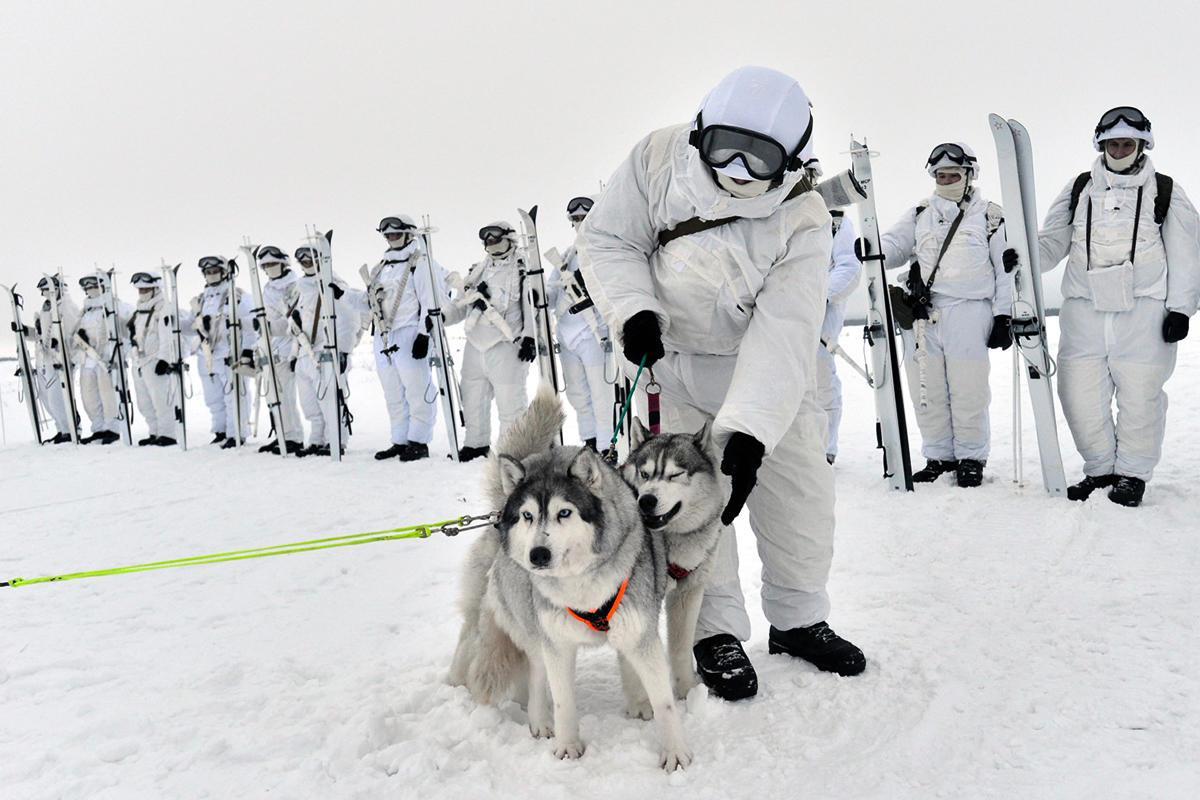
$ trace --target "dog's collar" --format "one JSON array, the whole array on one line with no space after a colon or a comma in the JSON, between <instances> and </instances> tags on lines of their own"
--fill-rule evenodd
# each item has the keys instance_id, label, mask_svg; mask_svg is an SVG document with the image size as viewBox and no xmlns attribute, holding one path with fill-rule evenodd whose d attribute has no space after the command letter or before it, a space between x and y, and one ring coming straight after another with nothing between
<instances>
[{"instance_id":1,"label":"dog's collar","mask_svg":"<svg viewBox=\"0 0 1200 800\"><path fill-rule=\"evenodd\" d=\"M684 568L674 563L668 563L667 572L670 577L678 581L685 579L690 575L692 571Z\"/></svg>"},{"instance_id":2,"label":"dog's collar","mask_svg":"<svg viewBox=\"0 0 1200 800\"><path fill-rule=\"evenodd\" d=\"M572 616L589 627L596 632L605 633L609 631L611 620L616 613L622 601L629 582L628 577L621 584L616 594L600 607L592 611L580 611L568 607L567 612Z\"/></svg>"}]
</instances>

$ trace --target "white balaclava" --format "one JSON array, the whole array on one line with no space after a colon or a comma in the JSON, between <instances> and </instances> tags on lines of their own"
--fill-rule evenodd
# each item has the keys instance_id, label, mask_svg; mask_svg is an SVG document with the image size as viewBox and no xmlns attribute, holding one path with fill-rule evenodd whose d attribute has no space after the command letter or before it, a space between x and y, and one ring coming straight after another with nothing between
<instances>
[{"instance_id":1,"label":"white balaclava","mask_svg":"<svg viewBox=\"0 0 1200 800\"><path fill-rule=\"evenodd\" d=\"M796 80L785 74L765 67L744 66L729 74L708 94L701 106L700 117L704 125L724 125L746 129L769 137L780 144L789 155L799 146L807 131L809 137L799 155L801 163L814 158L811 134L811 105L807 96ZM772 187L772 180L759 180L749 173L741 159L735 158L731 163L713 170L718 185L733 196L744 199L759 196ZM734 183L731 178L750 182L741 184Z\"/></svg>"},{"instance_id":2,"label":"white balaclava","mask_svg":"<svg viewBox=\"0 0 1200 800\"><path fill-rule=\"evenodd\" d=\"M1154 148L1154 138L1151 130L1138 130L1121 118L1115 125L1094 134L1093 141L1095 149L1101 153L1107 169L1113 172L1121 173L1131 168L1144 153ZM1106 140L1126 138L1136 140L1140 144L1131 155L1120 159L1113 159L1109 157L1105 145Z\"/></svg>"},{"instance_id":3,"label":"white balaclava","mask_svg":"<svg viewBox=\"0 0 1200 800\"><path fill-rule=\"evenodd\" d=\"M944 199L957 203L962 200L969 186L970 177L967 169L959 167L941 167L936 172L953 172L960 175L960 180L951 184L944 185L935 183L935 194Z\"/></svg>"},{"instance_id":4,"label":"white balaclava","mask_svg":"<svg viewBox=\"0 0 1200 800\"><path fill-rule=\"evenodd\" d=\"M153 286L142 286L138 288L138 297L137 304L139 308L148 308L153 302L157 293L157 288Z\"/></svg>"},{"instance_id":5,"label":"white balaclava","mask_svg":"<svg viewBox=\"0 0 1200 800\"><path fill-rule=\"evenodd\" d=\"M305 276L311 277L317 275L319 267L315 261L306 259L299 261L301 269Z\"/></svg>"},{"instance_id":6,"label":"white balaclava","mask_svg":"<svg viewBox=\"0 0 1200 800\"><path fill-rule=\"evenodd\" d=\"M489 255L498 257L506 254L512 247L511 239L505 238L495 243L484 245L484 249Z\"/></svg>"}]
</instances>

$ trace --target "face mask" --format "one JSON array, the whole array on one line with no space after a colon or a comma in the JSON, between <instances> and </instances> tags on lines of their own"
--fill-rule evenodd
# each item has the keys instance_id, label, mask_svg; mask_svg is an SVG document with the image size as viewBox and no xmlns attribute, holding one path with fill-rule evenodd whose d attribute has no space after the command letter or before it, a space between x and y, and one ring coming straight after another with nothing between
<instances>
[{"instance_id":1,"label":"face mask","mask_svg":"<svg viewBox=\"0 0 1200 800\"><path fill-rule=\"evenodd\" d=\"M740 199L747 199L759 196L766 192L770 187L772 181L766 180L756 180L740 184L736 183L733 178L718 172L714 172L718 185L730 194Z\"/></svg>"},{"instance_id":2,"label":"face mask","mask_svg":"<svg viewBox=\"0 0 1200 800\"><path fill-rule=\"evenodd\" d=\"M317 275L318 269L317 265L314 263L310 264L310 263L301 262L301 268L304 274L309 277Z\"/></svg>"},{"instance_id":3,"label":"face mask","mask_svg":"<svg viewBox=\"0 0 1200 800\"><path fill-rule=\"evenodd\" d=\"M284 268L282 264L274 263L264 265L263 269L268 278L274 280L282 276L284 272Z\"/></svg>"},{"instance_id":4,"label":"face mask","mask_svg":"<svg viewBox=\"0 0 1200 800\"><path fill-rule=\"evenodd\" d=\"M388 245L389 249L399 250L405 248L412 240L412 236L409 234L404 234L393 240L388 238Z\"/></svg>"},{"instance_id":5,"label":"face mask","mask_svg":"<svg viewBox=\"0 0 1200 800\"><path fill-rule=\"evenodd\" d=\"M1140 153L1138 149L1136 149L1125 158L1115 159L1105 153L1105 161L1107 168L1111 171L1118 173L1122 173L1129 169L1139 157Z\"/></svg>"},{"instance_id":6,"label":"face mask","mask_svg":"<svg viewBox=\"0 0 1200 800\"><path fill-rule=\"evenodd\" d=\"M156 290L151 288L152 289L139 289L138 301L139 305L145 305L150 303L155 296Z\"/></svg>"},{"instance_id":7,"label":"face mask","mask_svg":"<svg viewBox=\"0 0 1200 800\"><path fill-rule=\"evenodd\" d=\"M101 293L99 287L89 287L85 289L85 293L88 298L94 299L100 297Z\"/></svg>"},{"instance_id":8,"label":"face mask","mask_svg":"<svg viewBox=\"0 0 1200 800\"><path fill-rule=\"evenodd\" d=\"M224 278L223 272L217 271L210 272L206 271L204 275L205 282L207 286L215 286L222 282Z\"/></svg>"},{"instance_id":9,"label":"face mask","mask_svg":"<svg viewBox=\"0 0 1200 800\"><path fill-rule=\"evenodd\" d=\"M487 253L492 256L503 256L511 249L512 245L508 240L500 240L502 241L492 244L485 244L484 248Z\"/></svg>"},{"instance_id":10,"label":"face mask","mask_svg":"<svg viewBox=\"0 0 1200 800\"><path fill-rule=\"evenodd\" d=\"M935 184L935 194L942 198L956 203L961 201L968 186L968 179L963 175L957 182L947 185Z\"/></svg>"}]
</instances>

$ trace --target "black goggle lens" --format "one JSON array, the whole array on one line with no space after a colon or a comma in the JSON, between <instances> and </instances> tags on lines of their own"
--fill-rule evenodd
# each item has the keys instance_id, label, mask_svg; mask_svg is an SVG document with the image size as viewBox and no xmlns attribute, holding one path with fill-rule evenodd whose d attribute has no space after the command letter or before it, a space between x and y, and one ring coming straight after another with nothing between
<instances>
[{"instance_id":1,"label":"black goggle lens","mask_svg":"<svg viewBox=\"0 0 1200 800\"><path fill-rule=\"evenodd\" d=\"M932 150L927 161L927 166L935 164L944 158L947 158L954 163L964 166L977 160L975 158L966 153L962 147L953 143L947 143L939 145Z\"/></svg>"},{"instance_id":2,"label":"black goggle lens","mask_svg":"<svg viewBox=\"0 0 1200 800\"><path fill-rule=\"evenodd\" d=\"M569 201L567 207L567 213L571 216L582 215L590 212L593 206L593 200L589 197L576 197Z\"/></svg>"},{"instance_id":3,"label":"black goggle lens","mask_svg":"<svg viewBox=\"0 0 1200 800\"><path fill-rule=\"evenodd\" d=\"M381 220L377 229L381 233L385 234L398 233L415 230L415 226L397 217L387 217Z\"/></svg>"},{"instance_id":4,"label":"black goggle lens","mask_svg":"<svg viewBox=\"0 0 1200 800\"><path fill-rule=\"evenodd\" d=\"M479 230L479 238L486 244L494 244L502 240L512 232L500 226L487 226Z\"/></svg>"},{"instance_id":5,"label":"black goggle lens","mask_svg":"<svg viewBox=\"0 0 1200 800\"><path fill-rule=\"evenodd\" d=\"M1096 130L1099 133L1115 126L1120 122L1124 121L1133 128L1140 131L1148 131L1151 127L1149 120L1139 109L1127 106L1112 109L1106 112L1101 118Z\"/></svg>"},{"instance_id":6,"label":"black goggle lens","mask_svg":"<svg viewBox=\"0 0 1200 800\"><path fill-rule=\"evenodd\" d=\"M199 268L205 271L218 269L223 270L225 269L225 261L219 257L210 256L201 258L198 263Z\"/></svg>"},{"instance_id":7,"label":"black goggle lens","mask_svg":"<svg viewBox=\"0 0 1200 800\"><path fill-rule=\"evenodd\" d=\"M726 166L739 159L748 173L757 180L771 180L780 176L786 168L788 157L781 144L750 131L726 126L706 126L701 135L698 149L704 162L715 170Z\"/></svg>"}]
</instances>

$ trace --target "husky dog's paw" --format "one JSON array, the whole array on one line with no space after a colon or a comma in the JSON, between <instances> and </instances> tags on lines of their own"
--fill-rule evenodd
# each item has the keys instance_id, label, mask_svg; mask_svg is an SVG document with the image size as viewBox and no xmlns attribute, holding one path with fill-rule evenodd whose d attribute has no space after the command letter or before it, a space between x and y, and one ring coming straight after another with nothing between
<instances>
[{"instance_id":1,"label":"husky dog's paw","mask_svg":"<svg viewBox=\"0 0 1200 800\"><path fill-rule=\"evenodd\" d=\"M674 748L669 747L660 754L660 766L668 772L672 772L678 769L685 769L690 766L693 760L693 753L685 746L682 745Z\"/></svg>"},{"instance_id":2,"label":"husky dog's paw","mask_svg":"<svg viewBox=\"0 0 1200 800\"><path fill-rule=\"evenodd\" d=\"M682 700L686 699L691 690L697 686L700 682L698 677L694 670L689 669L686 675L673 679L673 687L674 697L678 700Z\"/></svg>"},{"instance_id":3,"label":"husky dog's paw","mask_svg":"<svg viewBox=\"0 0 1200 800\"><path fill-rule=\"evenodd\" d=\"M556 739L553 748L553 752L556 758L561 759L576 759L582 756L584 752L584 745L579 741L568 742Z\"/></svg>"},{"instance_id":4,"label":"husky dog's paw","mask_svg":"<svg viewBox=\"0 0 1200 800\"><path fill-rule=\"evenodd\" d=\"M547 721L538 721L530 720L529 727L531 734L536 739L548 739L553 738L553 727L551 723Z\"/></svg>"},{"instance_id":5,"label":"husky dog's paw","mask_svg":"<svg viewBox=\"0 0 1200 800\"><path fill-rule=\"evenodd\" d=\"M627 699L624 713L629 718L634 719L653 720L653 710L649 699L644 696L640 698L631 698Z\"/></svg>"}]
</instances>

